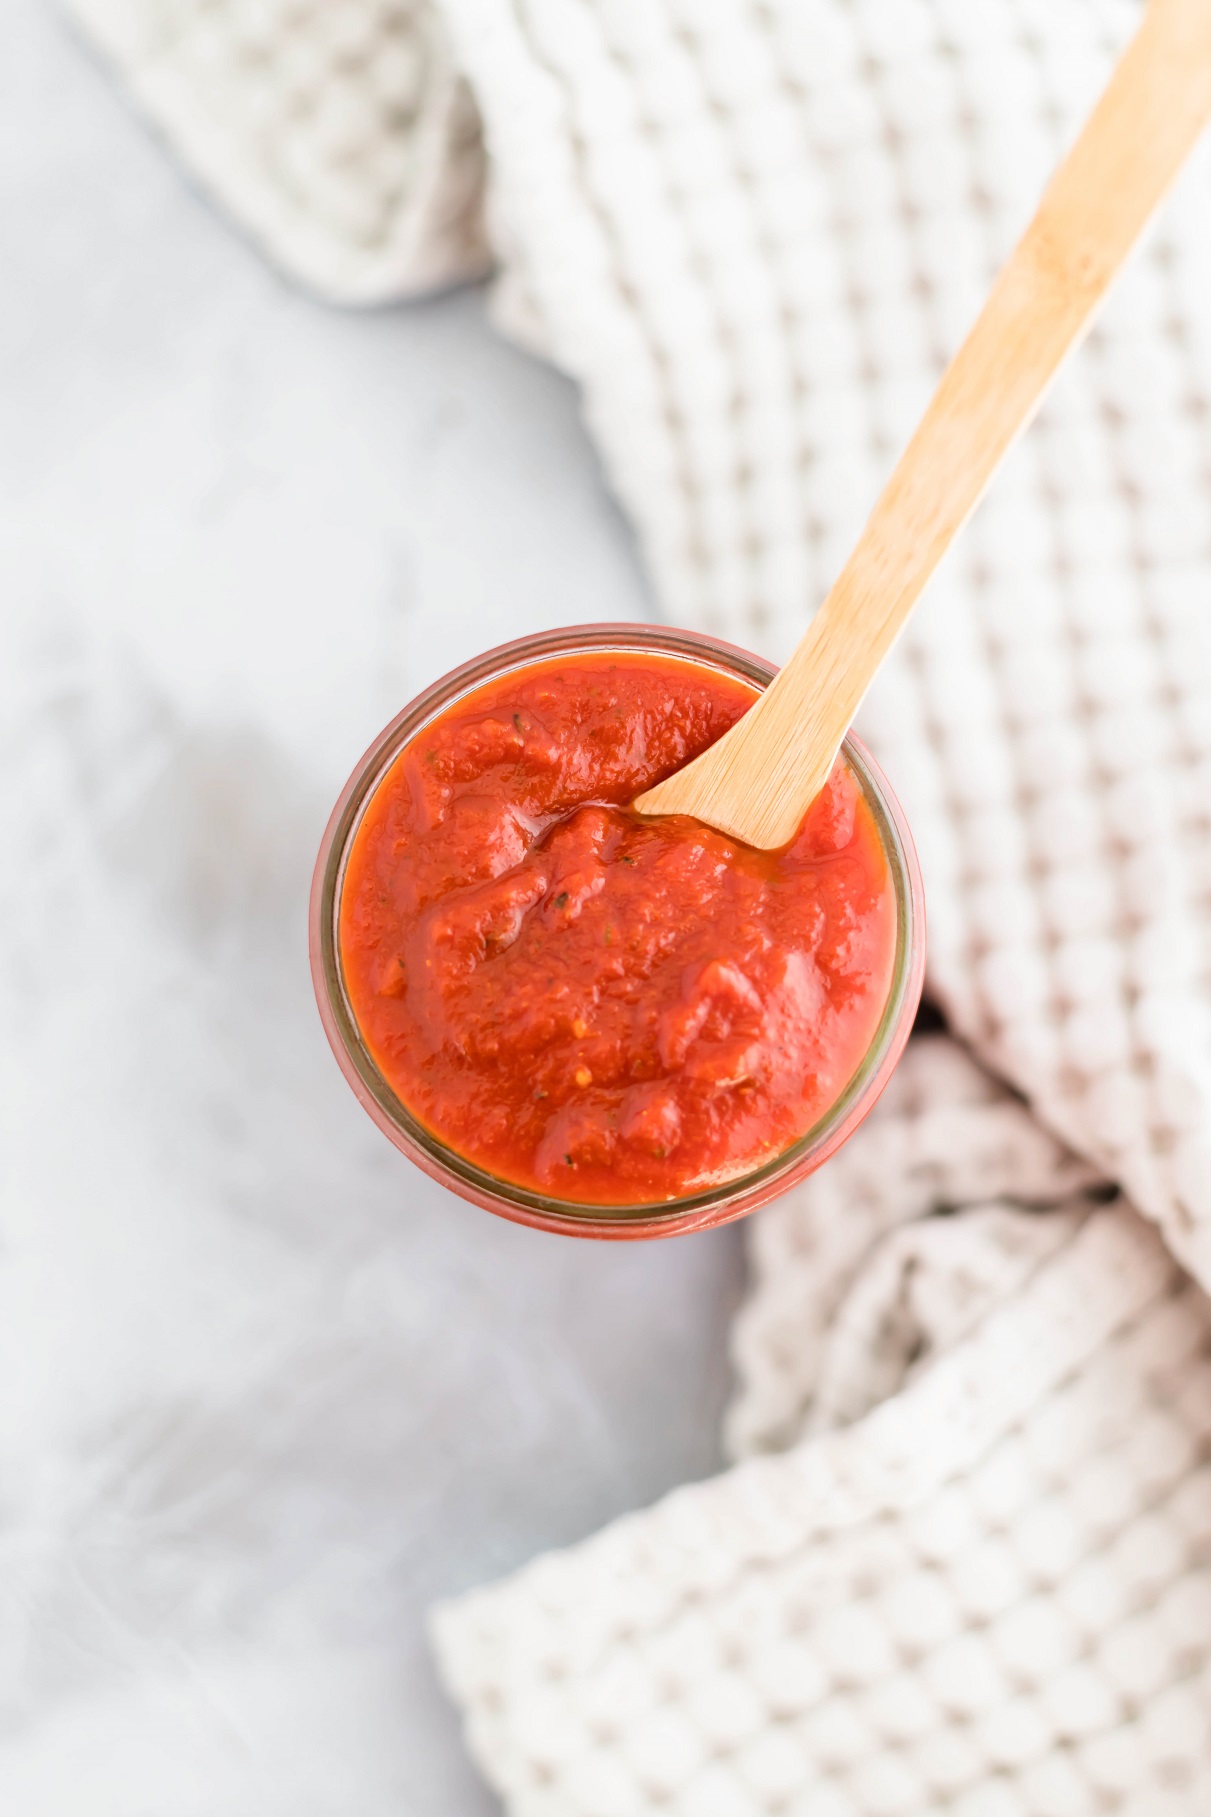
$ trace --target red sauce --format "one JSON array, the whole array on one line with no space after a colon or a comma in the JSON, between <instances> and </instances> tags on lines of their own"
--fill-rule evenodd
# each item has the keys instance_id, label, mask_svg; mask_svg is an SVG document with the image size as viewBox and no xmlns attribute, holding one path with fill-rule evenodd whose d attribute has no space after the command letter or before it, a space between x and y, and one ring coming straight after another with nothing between
<instances>
[{"instance_id":1,"label":"red sauce","mask_svg":"<svg viewBox=\"0 0 1211 1817\"><path fill-rule=\"evenodd\" d=\"M407 746L372 797L351 846L340 909L340 950L349 999L369 1052L399 1098L446 1145L495 1176L565 1200L611 1205L667 1201L751 1171L805 1134L840 1096L872 1041L890 990L896 935L895 895L876 823L852 773L842 759L790 847L774 854L750 849L687 817L644 819L626 806L637 794L712 743L753 700L746 684L680 658L605 653L527 666L459 701Z\"/></svg>"}]
</instances>

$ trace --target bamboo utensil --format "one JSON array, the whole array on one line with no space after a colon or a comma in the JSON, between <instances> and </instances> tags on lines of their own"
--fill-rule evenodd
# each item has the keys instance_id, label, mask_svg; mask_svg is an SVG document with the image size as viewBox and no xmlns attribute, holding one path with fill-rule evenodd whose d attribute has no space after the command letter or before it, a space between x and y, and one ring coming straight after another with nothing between
<instances>
[{"instance_id":1,"label":"bamboo utensil","mask_svg":"<svg viewBox=\"0 0 1211 1817\"><path fill-rule=\"evenodd\" d=\"M698 758L636 799L634 806L645 814L690 814L758 848L788 843L829 774L857 707L938 563L976 506L1003 457L1034 414L1064 357L1078 341L1211 115L1211 0L1153 0L1078 139L1050 183L1033 220L1005 267L872 512L847 563L786 666L733 728Z\"/></svg>"}]
</instances>

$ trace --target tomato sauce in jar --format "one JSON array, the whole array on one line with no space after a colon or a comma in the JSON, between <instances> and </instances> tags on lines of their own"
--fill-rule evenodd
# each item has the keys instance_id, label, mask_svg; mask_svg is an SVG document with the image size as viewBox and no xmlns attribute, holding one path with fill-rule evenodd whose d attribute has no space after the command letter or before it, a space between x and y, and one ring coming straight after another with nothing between
<instances>
[{"instance_id":1,"label":"tomato sauce in jar","mask_svg":"<svg viewBox=\"0 0 1211 1817\"><path fill-rule=\"evenodd\" d=\"M896 896L875 818L843 757L788 848L758 852L688 817L643 818L627 804L722 735L756 696L745 682L679 656L603 650L514 669L456 701L406 745L374 792L352 839L340 900L337 934L346 993L368 1053L398 1098L443 1144L495 1177L575 1204L634 1205L668 1202L753 1172L804 1136L836 1104L872 1044L891 990L897 939Z\"/></svg>"}]
</instances>

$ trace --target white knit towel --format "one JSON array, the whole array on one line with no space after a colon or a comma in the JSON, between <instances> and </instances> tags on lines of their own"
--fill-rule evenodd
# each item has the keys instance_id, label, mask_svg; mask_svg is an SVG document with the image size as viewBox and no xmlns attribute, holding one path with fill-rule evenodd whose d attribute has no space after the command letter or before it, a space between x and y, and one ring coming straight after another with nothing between
<instances>
[{"instance_id":1,"label":"white knit towel","mask_svg":"<svg viewBox=\"0 0 1211 1817\"><path fill-rule=\"evenodd\" d=\"M516 1817L754 1817L754 1813L1199 1816L1211 1806L1211 1487L1207 1304L1123 1200L1101 1204L1094 1175L1117 1181L1204 1286L1211 1284L1211 192L1205 148L917 615L863 713L863 727L903 796L922 854L930 911L930 986L969 1047L1029 1100L1034 1119L944 1041L913 1050L876 1120L815 1180L753 1222L754 1289L735 1336L741 1387L728 1424L735 1453L792 1448L693 1490L440 1615L440 1653L481 1763ZM480 269L484 258L471 92L483 122L501 320L577 377L610 477L639 529L663 607L674 617L782 656L829 584L938 374L1138 16L1124 0L284 0L73 0L168 134L276 258L333 296L397 296Z\"/></svg>"},{"instance_id":2,"label":"white knit towel","mask_svg":"<svg viewBox=\"0 0 1211 1817\"><path fill-rule=\"evenodd\" d=\"M989 1085L949 1041L910 1045L894 1093L836 1161L757 1222L755 1289L739 1325L731 1438L741 1453L816 1432L780 1456L752 1459L437 1613L434 1628L445 1679L468 1715L468 1742L515 1817L744 1817L786 1811L801 1817L1098 1817L1101 1812L1197 1817L1211 1806L1211 1307L1135 1212L1089 1187L1089 1176L1014 1100ZM953 1216L969 1194L996 1200Z\"/></svg>"}]
</instances>

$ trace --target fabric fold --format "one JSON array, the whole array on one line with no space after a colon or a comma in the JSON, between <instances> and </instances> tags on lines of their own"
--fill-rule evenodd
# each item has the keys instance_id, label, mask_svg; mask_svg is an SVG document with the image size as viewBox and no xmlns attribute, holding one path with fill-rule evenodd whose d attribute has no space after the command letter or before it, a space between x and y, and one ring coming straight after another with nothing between
<instances>
[{"instance_id":1,"label":"fabric fold","mask_svg":"<svg viewBox=\"0 0 1211 1817\"><path fill-rule=\"evenodd\" d=\"M977 1326L892 1397L845 1428L746 1463L435 1613L433 1632L444 1679L466 1715L469 1746L515 1817L606 1817L606 1813L821 1812L1101 1812L1109 1795L1123 1811L1195 1813L1211 1790L1211 1746L1204 1717L1211 1688L1211 1461L1211 1308L1135 1212L1096 1193L1056 1214L1003 1213L1050 1229L1051 1251ZM879 1111L851 1147L878 1140Z\"/></svg>"},{"instance_id":2,"label":"fabric fold","mask_svg":"<svg viewBox=\"0 0 1211 1817\"><path fill-rule=\"evenodd\" d=\"M445 24L429 0L185 0L68 0L73 14L118 71L136 104L258 246L284 271L335 303L372 304L424 294L484 274L491 264L482 216L484 169L478 114L469 91L454 65Z\"/></svg>"}]
</instances>

